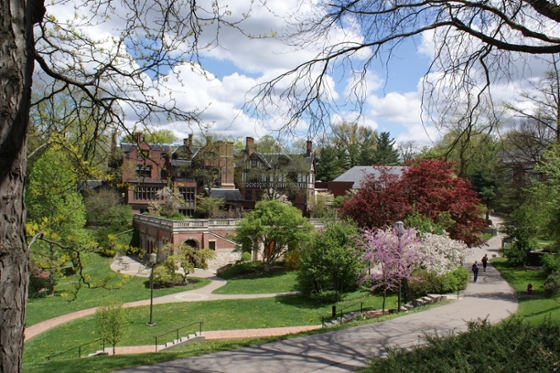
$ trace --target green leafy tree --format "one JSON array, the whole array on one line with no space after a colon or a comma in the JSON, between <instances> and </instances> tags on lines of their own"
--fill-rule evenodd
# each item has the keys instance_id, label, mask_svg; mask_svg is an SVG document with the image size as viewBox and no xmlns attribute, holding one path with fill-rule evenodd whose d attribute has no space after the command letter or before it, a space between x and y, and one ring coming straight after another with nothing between
<instances>
[{"instance_id":1,"label":"green leafy tree","mask_svg":"<svg viewBox=\"0 0 560 373\"><path fill-rule=\"evenodd\" d=\"M177 136L171 130L165 129L158 130L146 129L146 131L142 133L143 140L149 144L171 144L178 140ZM122 138L121 143L134 143L136 142L132 134L128 134Z\"/></svg>"},{"instance_id":2,"label":"green leafy tree","mask_svg":"<svg viewBox=\"0 0 560 373\"><path fill-rule=\"evenodd\" d=\"M127 224L132 220L133 214L131 207L122 203L122 199L116 190L107 188L102 188L97 191L91 191L85 194L84 202L86 209L86 214L87 224L92 226L105 227L117 225L121 227Z\"/></svg>"},{"instance_id":3,"label":"green leafy tree","mask_svg":"<svg viewBox=\"0 0 560 373\"><path fill-rule=\"evenodd\" d=\"M244 218L240 221L236 231L238 242L250 242L253 250L260 250L265 264L265 270L268 271L274 262L285 253L302 247L309 238L309 233L312 228L311 224L301 215L301 211L294 207L284 204L277 200L268 200L258 202L253 210Z\"/></svg>"},{"instance_id":4,"label":"green leafy tree","mask_svg":"<svg viewBox=\"0 0 560 373\"><path fill-rule=\"evenodd\" d=\"M173 244L168 243L157 250L158 258L158 262L154 267L154 283L161 285L165 285L171 282L175 282L180 276L182 284L188 284L187 275L194 272L195 268L207 269L209 260L215 259L215 252L207 248L201 249L197 249L185 244L181 244L175 251Z\"/></svg>"},{"instance_id":5,"label":"green leafy tree","mask_svg":"<svg viewBox=\"0 0 560 373\"><path fill-rule=\"evenodd\" d=\"M389 132L381 132L377 137L377 145L372 155L370 160L372 165L378 164L390 166L399 165L399 155L398 150L394 147L395 143L395 139L390 139L390 135Z\"/></svg>"},{"instance_id":6,"label":"green leafy tree","mask_svg":"<svg viewBox=\"0 0 560 373\"><path fill-rule=\"evenodd\" d=\"M196 207L196 211L203 216L208 218L212 218L216 216L225 206L225 200L222 198L213 198L215 197L200 195L196 195L197 202Z\"/></svg>"},{"instance_id":7,"label":"green leafy tree","mask_svg":"<svg viewBox=\"0 0 560 373\"><path fill-rule=\"evenodd\" d=\"M49 294L54 294L54 280L56 275L62 275L62 268L70 261L77 262L80 251L92 249L88 235L84 229L86 221L85 207L81 196L75 189L76 184L75 175L70 161L62 151L52 148L43 154L39 160L35 163L30 175L30 180L27 192L28 220L29 243L33 261L50 274Z\"/></svg>"},{"instance_id":8,"label":"green leafy tree","mask_svg":"<svg viewBox=\"0 0 560 373\"><path fill-rule=\"evenodd\" d=\"M115 355L115 350L116 346L122 339L126 330L128 321L120 303L113 303L96 308L95 317L96 325L98 334L103 341L111 345L113 349L113 355Z\"/></svg>"},{"instance_id":9,"label":"green leafy tree","mask_svg":"<svg viewBox=\"0 0 560 373\"><path fill-rule=\"evenodd\" d=\"M329 290L333 290L335 299L340 300L345 292L356 287L363 267L360 256L356 249L357 245L355 239L359 232L357 227L353 223L343 220L328 224L326 230L314 232L310 244L301 250L301 258L298 275L299 290L305 295L312 295L320 297L328 296Z\"/></svg>"}]
</instances>

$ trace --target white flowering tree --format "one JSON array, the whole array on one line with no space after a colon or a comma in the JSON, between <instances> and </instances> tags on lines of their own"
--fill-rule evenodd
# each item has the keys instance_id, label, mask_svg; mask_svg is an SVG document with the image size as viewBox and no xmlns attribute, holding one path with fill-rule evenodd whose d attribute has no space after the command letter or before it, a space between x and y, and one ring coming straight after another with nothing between
<instances>
[{"instance_id":1,"label":"white flowering tree","mask_svg":"<svg viewBox=\"0 0 560 373\"><path fill-rule=\"evenodd\" d=\"M468 247L464 242L457 240L451 239L447 233L441 235L429 233L422 234L422 242L420 249L424 255L424 257L429 259L422 262L421 266L428 271L433 272L439 276L453 271L463 264L467 258L473 255L473 249Z\"/></svg>"}]
</instances>

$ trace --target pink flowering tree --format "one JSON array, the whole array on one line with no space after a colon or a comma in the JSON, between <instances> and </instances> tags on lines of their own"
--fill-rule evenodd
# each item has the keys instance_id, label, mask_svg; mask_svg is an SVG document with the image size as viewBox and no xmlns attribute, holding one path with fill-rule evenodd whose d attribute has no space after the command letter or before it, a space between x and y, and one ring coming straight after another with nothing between
<instances>
[{"instance_id":1,"label":"pink flowering tree","mask_svg":"<svg viewBox=\"0 0 560 373\"><path fill-rule=\"evenodd\" d=\"M407 282L416 279L411 273L424 262L428 262L431 260L421 251L422 244L421 240L416 229L404 229L400 237L396 228L388 228L384 230L364 230L361 239L361 246L364 251L363 258L368 267L362 278L362 283L371 283L370 291L373 291L379 288L383 289L383 303L382 308L384 313L385 308L386 292L398 289L400 283L405 282L405 290Z\"/></svg>"}]
</instances>

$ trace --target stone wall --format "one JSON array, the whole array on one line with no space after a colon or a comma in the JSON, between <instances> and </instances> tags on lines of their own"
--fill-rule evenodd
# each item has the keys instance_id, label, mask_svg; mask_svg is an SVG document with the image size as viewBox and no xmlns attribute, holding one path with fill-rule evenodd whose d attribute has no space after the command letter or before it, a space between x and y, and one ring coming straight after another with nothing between
<instances>
[{"instance_id":1,"label":"stone wall","mask_svg":"<svg viewBox=\"0 0 560 373\"><path fill-rule=\"evenodd\" d=\"M216 252L216 259L209 261L208 264L210 268L219 268L224 266L228 264L232 264L241 259L241 253L239 252Z\"/></svg>"}]
</instances>

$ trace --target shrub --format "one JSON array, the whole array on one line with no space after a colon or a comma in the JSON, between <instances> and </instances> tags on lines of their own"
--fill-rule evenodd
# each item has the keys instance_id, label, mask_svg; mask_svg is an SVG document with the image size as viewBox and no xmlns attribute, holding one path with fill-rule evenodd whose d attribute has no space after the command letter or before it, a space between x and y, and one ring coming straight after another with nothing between
<instances>
[{"instance_id":1,"label":"shrub","mask_svg":"<svg viewBox=\"0 0 560 373\"><path fill-rule=\"evenodd\" d=\"M421 296L428 294L443 294L457 292L455 291L465 289L468 284L469 276L468 270L461 266L452 272L439 276L438 276L433 272L422 270L417 271L414 275L420 278L418 281L411 282L409 285L414 294Z\"/></svg>"},{"instance_id":2,"label":"shrub","mask_svg":"<svg viewBox=\"0 0 560 373\"><path fill-rule=\"evenodd\" d=\"M251 261L251 256L250 252L243 252L241 256L241 262L247 262Z\"/></svg>"},{"instance_id":3,"label":"shrub","mask_svg":"<svg viewBox=\"0 0 560 373\"><path fill-rule=\"evenodd\" d=\"M419 373L450 372L472 373L485 372L503 373L520 372L545 373L557 371L558 363L560 359L560 341L558 337L560 330L560 325L547 319L543 323L536 325L531 325L523 322L515 317L492 327L487 320L469 323L468 332L449 336L435 336L427 337L428 346L422 346L409 349L388 349L387 358L380 359L375 358L370 361L370 367L363 372L380 373L412 372Z\"/></svg>"},{"instance_id":4,"label":"shrub","mask_svg":"<svg viewBox=\"0 0 560 373\"><path fill-rule=\"evenodd\" d=\"M549 275L560 270L560 255L544 254L542 258L543 269L546 274Z\"/></svg>"},{"instance_id":5,"label":"shrub","mask_svg":"<svg viewBox=\"0 0 560 373\"><path fill-rule=\"evenodd\" d=\"M554 298L560 296L560 271L556 271L554 272L548 276L544 283L544 296L548 298Z\"/></svg>"},{"instance_id":6,"label":"shrub","mask_svg":"<svg viewBox=\"0 0 560 373\"><path fill-rule=\"evenodd\" d=\"M32 263L30 267L29 283L28 288L29 293L30 297L40 296L41 292L49 288L50 280L50 276L47 272L43 271L40 267Z\"/></svg>"},{"instance_id":7,"label":"shrub","mask_svg":"<svg viewBox=\"0 0 560 373\"><path fill-rule=\"evenodd\" d=\"M285 265L285 269L289 271L298 270L301 259L301 251L299 250L292 250L287 252L284 256Z\"/></svg>"}]
</instances>

